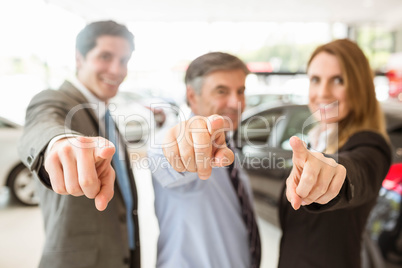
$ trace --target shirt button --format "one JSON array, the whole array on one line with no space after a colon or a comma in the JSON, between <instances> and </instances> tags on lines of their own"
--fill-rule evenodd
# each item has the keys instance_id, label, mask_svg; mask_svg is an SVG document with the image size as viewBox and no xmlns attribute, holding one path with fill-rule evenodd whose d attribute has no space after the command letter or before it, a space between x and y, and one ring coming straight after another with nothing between
<instances>
[{"instance_id":1,"label":"shirt button","mask_svg":"<svg viewBox=\"0 0 402 268\"><path fill-rule=\"evenodd\" d=\"M127 265L129 264L129 259L130 258L126 257L123 259L123 263Z\"/></svg>"},{"instance_id":2,"label":"shirt button","mask_svg":"<svg viewBox=\"0 0 402 268\"><path fill-rule=\"evenodd\" d=\"M126 222L126 215L122 214L123 215L119 215L121 216L119 217L121 222Z\"/></svg>"},{"instance_id":3,"label":"shirt button","mask_svg":"<svg viewBox=\"0 0 402 268\"><path fill-rule=\"evenodd\" d=\"M138 213L137 210L133 210L132 214L133 212L133 215L137 216Z\"/></svg>"}]
</instances>

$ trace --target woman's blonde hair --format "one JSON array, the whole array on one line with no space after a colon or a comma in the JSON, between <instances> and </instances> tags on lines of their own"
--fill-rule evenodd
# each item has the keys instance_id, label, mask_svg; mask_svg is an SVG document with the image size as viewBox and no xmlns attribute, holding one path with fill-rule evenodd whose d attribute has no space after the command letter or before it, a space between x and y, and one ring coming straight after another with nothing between
<instances>
[{"instance_id":1,"label":"woman's blonde hair","mask_svg":"<svg viewBox=\"0 0 402 268\"><path fill-rule=\"evenodd\" d=\"M313 53L308 62L307 69L315 56L322 52L325 52L335 56L338 60L341 67L342 75L346 89L346 95L347 104L350 110L348 115L338 123L338 142L328 144L326 152L333 153L345 144L349 137L357 132L364 130L368 130L376 132L382 135L387 140L389 140L386 132L384 115L379 103L376 98L373 76L369 63L363 52L356 43L346 39L341 39L319 46Z\"/></svg>"}]
</instances>

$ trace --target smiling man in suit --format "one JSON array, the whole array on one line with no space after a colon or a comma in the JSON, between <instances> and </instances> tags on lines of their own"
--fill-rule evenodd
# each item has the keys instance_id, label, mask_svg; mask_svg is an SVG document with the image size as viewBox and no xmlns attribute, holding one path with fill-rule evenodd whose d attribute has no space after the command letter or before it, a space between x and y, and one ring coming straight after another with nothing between
<instances>
[{"instance_id":1,"label":"smiling man in suit","mask_svg":"<svg viewBox=\"0 0 402 268\"><path fill-rule=\"evenodd\" d=\"M132 171L128 162L128 155L124 141L121 137L108 110L109 100L114 97L127 74L127 64L134 49L133 35L125 26L112 21L98 21L87 25L78 35L76 41L76 78L69 81L65 81L58 90L45 90L34 97L27 110L24 132L19 148L21 158L24 163L42 183L39 188L40 204L44 219L46 239L39 267L140 267L140 251L137 209L137 194Z\"/></svg>"}]
</instances>

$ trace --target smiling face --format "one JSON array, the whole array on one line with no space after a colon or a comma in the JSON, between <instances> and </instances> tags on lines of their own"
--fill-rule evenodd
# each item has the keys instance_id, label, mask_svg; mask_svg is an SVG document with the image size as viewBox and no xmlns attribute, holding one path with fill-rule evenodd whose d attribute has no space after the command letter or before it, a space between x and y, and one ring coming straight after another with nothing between
<instances>
[{"instance_id":1,"label":"smiling face","mask_svg":"<svg viewBox=\"0 0 402 268\"><path fill-rule=\"evenodd\" d=\"M127 75L127 64L131 56L131 50L129 42L125 39L121 37L108 35L104 35L97 38L96 46L88 52L84 58L79 52L76 53L77 75L78 80L99 99L106 102L111 98L115 96L121 83Z\"/></svg>"},{"instance_id":2,"label":"smiling face","mask_svg":"<svg viewBox=\"0 0 402 268\"><path fill-rule=\"evenodd\" d=\"M215 71L207 75L203 78L203 82L200 95L198 95L192 88L188 89L188 99L192 110L194 114L207 117L213 114L218 114L226 118L224 128L233 130L237 129L240 118L245 106L245 94L244 96L246 75L243 70L239 69L233 70Z\"/></svg>"},{"instance_id":3,"label":"smiling face","mask_svg":"<svg viewBox=\"0 0 402 268\"><path fill-rule=\"evenodd\" d=\"M348 116L350 109L347 100L347 94L340 64L336 56L333 55L326 52L320 52L312 59L307 72L310 81L309 96L309 107L311 111L321 123L336 123Z\"/></svg>"}]
</instances>

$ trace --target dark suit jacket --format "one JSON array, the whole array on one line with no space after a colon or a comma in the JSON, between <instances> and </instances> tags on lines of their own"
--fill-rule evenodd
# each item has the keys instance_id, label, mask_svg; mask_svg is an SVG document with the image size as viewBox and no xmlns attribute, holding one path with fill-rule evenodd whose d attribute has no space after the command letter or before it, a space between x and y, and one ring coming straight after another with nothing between
<instances>
[{"instance_id":1,"label":"dark suit jacket","mask_svg":"<svg viewBox=\"0 0 402 268\"><path fill-rule=\"evenodd\" d=\"M44 153L50 140L56 136L68 133L89 136L99 136L99 123L94 110L90 108L85 108L86 98L70 83L65 81L59 90L47 90L40 93L33 98L27 110L26 123L19 148L20 156L24 163L42 183L39 188L40 204L44 218L46 240L39 267L50 268L91 267L95 268L130 267L130 252L129 247L125 205L116 180L114 189L115 193L106 210L100 213L95 207L94 201L85 197L76 197L68 195L59 195L52 191L48 175L43 166ZM134 252L134 267L140 267L140 252L137 210L137 194L133 174L128 162L126 160L130 178L134 204L133 216L135 227L136 250ZM126 149L126 159L128 160L128 154ZM70 125L69 116L72 115Z\"/></svg>"},{"instance_id":2,"label":"dark suit jacket","mask_svg":"<svg viewBox=\"0 0 402 268\"><path fill-rule=\"evenodd\" d=\"M287 200L284 193L280 205L280 221L283 233L280 248L279 268L287 267L291 268L295 267L356 268L361 267L360 257L362 236L368 216L376 201L381 184L387 173L391 163L391 152L389 146L382 136L373 132L363 131L353 135L339 151L337 155L332 156L347 169L347 176L344 184L338 196L326 205L312 204L295 211Z\"/></svg>"}]
</instances>

